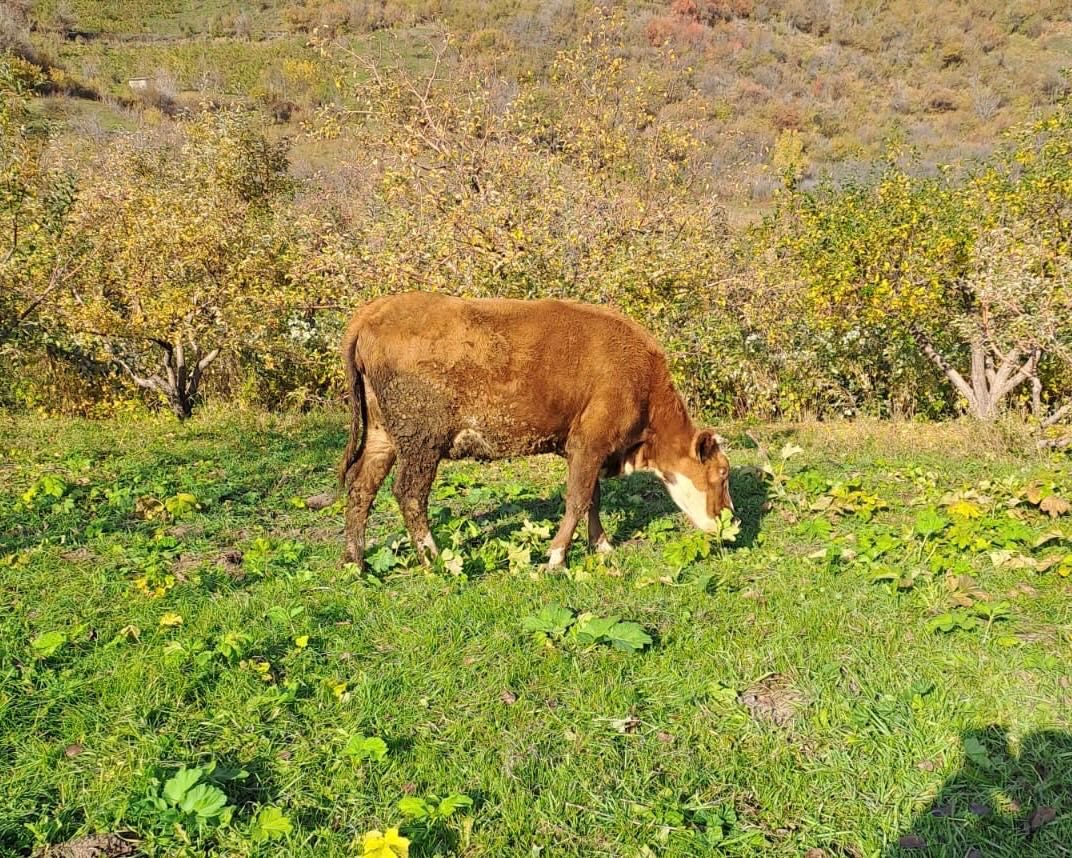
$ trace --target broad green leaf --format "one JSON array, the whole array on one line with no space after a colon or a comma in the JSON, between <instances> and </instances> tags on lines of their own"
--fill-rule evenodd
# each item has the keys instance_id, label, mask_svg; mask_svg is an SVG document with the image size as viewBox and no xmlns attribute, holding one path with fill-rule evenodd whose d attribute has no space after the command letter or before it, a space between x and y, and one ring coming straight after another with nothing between
<instances>
[{"instance_id":1,"label":"broad green leaf","mask_svg":"<svg viewBox=\"0 0 1072 858\"><path fill-rule=\"evenodd\" d=\"M408 818L415 819L420 819L425 818L429 815L430 811L428 803L422 798L414 796L408 796L401 799L398 803L398 808L402 815Z\"/></svg>"},{"instance_id":2,"label":"broad green leaf","mask_svg":"<svg viewBox=\"0 0 1072 858\"><path fill-rule=\"evenodd\" d=\"M200 780L204 773L204 768L187 769L183 767L164 783L163 796L173 805L178 805L183 799L187 792Z\"/></svg>"},{"instance_id":3,"label":"broad green leaf","mask_svg":"<svg viewBox=\"0 0 1072 858\"><path fill-rule=\"evenodd\" d=\"M367 737L361 734L351 736L344 748L343 753L353 758L360 760L365 759L382 760L388 752L388 747L384 740L378 737Z\"/></svg>"},{"instance_id":4,"label":"broad green leaf","mask_svg":"<svg viewBox=\"0 0 1072 858\"><path fill-rule=\"evenodd\" d=\"M612 646L618 649L633 652L640 651L654 641L639 624L634 622L619 622L607 631L607 637Z\"/></svg>"},{"instance_id":5,"label":"broad green leaf","mask_svg":"<svg viewBox=\"0 0 1072 858\"><path fill-rule=\"evenodd\" d=\"M188 790L179 805L180 810L186 813L195 814L203 819L209 819L219 816L227 804L227 796L222 790L212 784L200 783Z\"/></svg>"},{"instance_id":6,"label":"broad green leaf","mask_svg":"<svg viewBox=\"0 0 1072 858\"><path fill-rule=\"evenodd\" d=\"M582 614L577 620L574 630L578 641L583 644L595 644L608 637L611 630L619 621L618 617L601 618L590 614Z\"/></svg>"},{"instance_id":7,"label":"broad green leaf","mask_svg":"<svg viewBox=\"0 0 1072 858\"><path fill-rule=\"evenodd\" d=\"M973 736L969 736L964 741L964 749L966 757L973 763L982 768L989 769L993 769L993 762L985 748L981 742Z\"/></svg>"},{"instance_id":8,"label":"broad green leaf","mask_svg":"<svg viewBox=\"0 0 1072 858\"><path fill-rule=\"evenodd\" d=\"M943 516L932 506L918 512L915 518L914 529L917 534L925 538L939 534L947 527L949 523L948 519Z\"/></svg>"},{"instance_id":9,"label":"broad green leaf","mask_svg":"<svg viewBox=\"0 0 1072 858\"><path fill-rule=\"evenodd\" d=\"M443 798L439 803L436 814L442 818L446 818L452 815L458 809L471 807L473 803L472 799L468 795L462 794L452 794Z\"/></svg>"},{"instance_id":10,"label":"broad green leaf","mask_svg":"<svg viewBox=\"0 0 1072 858\"><path fill-rule=\"evenodd\" d=\"M48 658L56 652L67 643L67 637L65 633L60 631L52 631L44 633L33 639L31 646L36 656L43 659Z\"/></svg>"},{"instance_id":11,"label":"broad green leaf","mask_svg":"<svg viewBox=\"0 0 1072 858\"><path fill-rule=\"evenodd\" d=\"M260 842L279 839L292 832L293 828L291 821L278 807L268 806L260 810L254 820L251 832L251 837L254 842Z\"/></svg>"},{"instance_id":12,"label":"broad green leaf","mask_svg":"<svg viewBox=\"0 0 1072 858\"><path fill-rule=\"evenodd\" d=\"M555 637L561 637L574 621L573 613L568 609L556 604L552 604L544 607L537 615L526 617L522 623L526 631L537 633L542 633Z\"/></svg>"}]
</instances>

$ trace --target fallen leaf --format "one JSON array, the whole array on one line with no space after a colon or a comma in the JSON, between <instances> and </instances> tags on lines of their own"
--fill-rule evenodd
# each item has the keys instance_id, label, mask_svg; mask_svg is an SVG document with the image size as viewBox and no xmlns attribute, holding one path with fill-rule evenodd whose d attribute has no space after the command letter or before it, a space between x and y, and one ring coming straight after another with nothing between
<instances>
[{"instance_id":1,"label":"fallen leaf","mask_svg":"<svg viewBox=\"0 0 1072 858\"><path fill-rule=\"evenodd\" d=\"M1055 808L1048 806L1041 806L1036 809L1027 822L1027 830L1028 834L1033 834L1041 828L1055 819L1057 814Z\"/></svg>"},{"instance_id":2,"label":"fallen leaf","mask_svg":"<svg viewBox=\"0 0 1072 858\"><path fill-rule=\"evenodd\" d=\"M933 772L936 768L935 763L929 760L923 760L917 763L917 768L923 771L928 772Z\"/></svg>"},{"instance_id":3,"label":"fallen leaf","mask_svg":"<svg viewBox=\"0 0 1072 858\"><path fill-rule=\"evenodd\" d=\"M658 731L657 736L658 740L664 744L671 744L674 740L674 736L668 733L662 731Z\"/></svg>"},{"instance_id":4,"label":"fallen leaf","mask_svg":"<svg viewBox=\"0 0 1072 858\"><path fill-rule=\"evenodd\" d=\"M1072 509L1072 505L1066 500L1055 495L1050 495L1040 501L1039 508L1041 511L1046 513L1052 518L1069 513Z\"/></svg>"},{"instance_id":5,"label":"fallen leaf","mask_svg":"<svg viewBox=\"0 0 1072 858\"><path fill-rule=\"evenodd\" d=\"M931 815L940 818L951 817L953 814L953 806L950 802L945 804L936 806L931 809Z\"/></svg>"},{"instance_id":6,"label":"fallen leaf","mask_svg":"<svg viewBox=\"0 0 1072 858\"><path fill-rule=\"evenodd\" d=\"M629 715L624 718L618 719L610 719L609 723L616 731L622 734L630 734L635 733L641 722L640 719L633 715Z\"/></svg>"},{"instance_id":7,"label":"fallen leaf","mask_svg":"<svg viewBox=\"0 0 1072 858\"><path fill-rule=\"evenodd\" d=\"M809 848L804 854L804 858L826 858L826 854L823 849L817 848Z\"/></svg>"},{"instance_id":8,"label":"fallen leaf","mask_svg":"<svg viewBox=\"0 0 1072 858\"><path fill-rule=\"evenodd\" d=\"M513 705L517 700L517 695L509 689L502 692L499 699L506 705Z\"/></svg>"},{"instance_id":9,"label":"fallen leaf","mask_svg":"<svg viewBox=\"0 0 1072 858\"><path fill-rule=\"evenodd\" d=\"M75 757L83 753L84 749L82 745L76 743L70 745L65 748L65 755L68 757Z\"/></svg>"},{"instance_id":10,"label":"fallen leaf","mask_svg":"<svg viewBox=\"0 0 1072 858\"><path fill-rule=\"evenodd\" d=\"M911 834L901 836L898 840L898 845L903 849L911 850L924 849L927 847L926 841L919 835Z\"/></svg>"}]
</instances>

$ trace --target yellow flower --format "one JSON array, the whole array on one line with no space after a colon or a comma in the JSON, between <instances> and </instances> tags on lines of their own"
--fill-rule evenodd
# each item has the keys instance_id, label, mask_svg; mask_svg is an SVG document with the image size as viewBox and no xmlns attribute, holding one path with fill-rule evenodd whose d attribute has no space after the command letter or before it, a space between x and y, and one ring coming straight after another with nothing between
<instances>
[{"instance_id":1,"label":"yellow flower","mask_svg":"<svg viewBox=\"0 0 1072 858\"><path fill-rule=\"evenodd\" d=\"M388 829L382 833L378 830L369 831L363 837L363 858L408 858L410 841L399 834L398 827Z\"/></svg>"}]
</instances>

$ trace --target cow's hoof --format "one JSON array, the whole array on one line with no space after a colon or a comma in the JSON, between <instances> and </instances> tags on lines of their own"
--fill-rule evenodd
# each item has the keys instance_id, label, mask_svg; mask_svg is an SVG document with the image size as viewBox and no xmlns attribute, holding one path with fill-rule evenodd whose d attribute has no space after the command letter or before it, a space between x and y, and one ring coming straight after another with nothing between
<instances>
[{"instance_id":1,"label":"cow's hoof","mask_svg":"<svg viewBox=\"0 0 1072 858\"><path fill-rule=\"evenodd\" d=\"M610 554L613 550L613 546L607 537L603 535L597 542L594 547L595 551L600 554Z\"/></svg>"},{"instance_id":2,"label":"cow's hoof","mask_svg":"<svg viewBox=\"0 0 1072 858\"><path fill-rule=\"evenodd\" d=\"M555 548L550 551L547 564L548 568L552 569L560 568L564 565L565 553L564 549Z\"/></svg>"}]
</instances>

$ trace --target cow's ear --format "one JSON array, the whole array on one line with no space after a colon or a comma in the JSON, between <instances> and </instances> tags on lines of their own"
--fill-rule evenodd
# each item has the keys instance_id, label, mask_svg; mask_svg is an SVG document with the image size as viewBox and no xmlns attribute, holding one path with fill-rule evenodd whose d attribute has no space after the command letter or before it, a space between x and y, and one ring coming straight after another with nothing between
<instances>
[{"instance_id":1,"label":"cow's ear","mask_svg":"<svg viewBox=\"0 0 1072 858\"><path fill-rule=\"evenodd\" d=\"M695 434L692 444L692 456L702 463L706 463L709 460L718 452L719 448L718 440L716 435L711 429L702 429Z\"/></svg>"}]
</instances>

